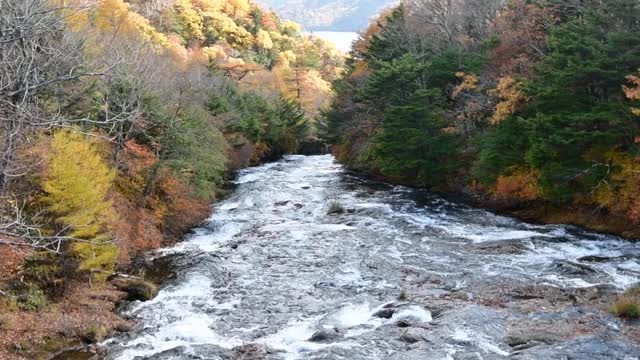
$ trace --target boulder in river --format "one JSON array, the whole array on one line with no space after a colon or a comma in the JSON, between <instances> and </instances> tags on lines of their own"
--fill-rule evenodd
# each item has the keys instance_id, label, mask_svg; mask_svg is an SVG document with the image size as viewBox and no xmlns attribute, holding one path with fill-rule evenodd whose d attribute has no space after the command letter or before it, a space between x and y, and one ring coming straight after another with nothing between
<instances>
[{"instance_id":1,"label":"boulder in river","mask_svg":"<svg viewBox=\"0 0 640 360\"><path fill-rule=\"evenodd\" d=\"M339 339L343 337L343 334L336 328L329 329L322 329L316 332L310 337L308 341L315 342L319 343L332 342Z\"/></svg>"},{"instance_id":2,"label":"boulder in river","mask_svg":"<svg viewBox=\"0 0 640 360\"><path fill-rule=\"evenodd\" d=\"M127 301L147 301L153 299L158 293L158 289L156 285L150 282L146 281L142 279L134 278L120 278L113 280L113 283L118 289L127 293L126 298Z\"/></svg>"}]
</instances>

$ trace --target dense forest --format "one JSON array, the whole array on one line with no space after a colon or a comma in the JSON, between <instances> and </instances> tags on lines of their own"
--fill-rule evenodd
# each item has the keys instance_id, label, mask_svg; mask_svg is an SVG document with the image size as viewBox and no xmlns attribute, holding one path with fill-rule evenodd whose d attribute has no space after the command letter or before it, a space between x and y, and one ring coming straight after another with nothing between
<instances>
[{"instance_id":1,"label":"dense forest","mask_svg":"<svg viewBox=\"0 0 640 360\"><path fill-rule=\"evenodd\" d=\"M344 56L329 43L302 34L300 26L245 0L168 0L164 1L82 0L2 0L0 7L0 205L0 328L12 332L0 342L0 359L8 348L21 350L26 358L35 358L38 347L27 341L33 338L42 343L42 332L94 338L116 326L105 321L114 303L91 305L94 311L77 305L97 301L99 285L127 267L136 256L178 240L183 233L209 215L209 204L219 195L228 171L299 151L304 142L313 142L316 115L332 94L330 84L340 73ZM50 323L49 328L35 325L43 315ZM14 336L24 342L16 345ZM46 309L38 314L28 311Z\"/></svg>"},{"instance_id":2,"label":"dense forest","mask_svg":"<svg viewBox=\"0 0 640 360\"><path fill-rule=\"evenodd\" d=\"M334 83L337 93L332 109L325 114L326 136L339 160L358 170L380 175L398 182L424 186L446 192L466 193L500 207L560 209L562 221L597 227L592 218L599 215L619 225L602 226L604 230L636 236L640 217L639 107L640 103L640 3L634 0L564 0L480 0L470 1L412 0L382 14L368 28L354 45L344 77Z\"/></svg>"}]
</instances>

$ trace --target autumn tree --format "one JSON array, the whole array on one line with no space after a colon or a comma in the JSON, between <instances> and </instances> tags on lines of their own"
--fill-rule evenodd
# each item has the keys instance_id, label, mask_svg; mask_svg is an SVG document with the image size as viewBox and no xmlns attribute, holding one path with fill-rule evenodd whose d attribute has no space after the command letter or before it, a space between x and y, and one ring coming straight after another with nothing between
<instances>
[{"instance_id":1,"label":"autumn tree","mask_svg":"<svg viewBox=\"0 0 640 360\"><path fill-rule=\"evenodd\" d=\"M623 88L625 94L628 99L636 101L640 100L640 77L636 75L631 75L627 76L628 85L624 85ZM640 109L636 108L632 108L632 112L636 115L640 115Z\"/></svg>"},{"instance_id":2,"label":"autumn tree","mask_svg":"<svg viewBox=\"0 0 640 360\"><path fill-rule=\"evenodd\" d=\"M522 0L511 0L505 10L499 13L491 24L490 32L498 42L489 52L489 71L492 77L501 77L528 76L536 63L543 58L547 50L547 35L549 30L557 21L552 8L543 6L536 2L530 2Z\"/></svg>"},{"instance_id":3,"label":"autumn tree","mask_svg":"<svg viewBox=\"0 0 640 360\"><path fill-rule=\"evenodd\" d=\"M111 209L111 202L106 199L115 176L114 172L108 167L95 147L83 135L69 131L59 131L53 136L50 163L42 186L46 195L41 199L47 206L47 210L55 219L56 231L64 231L72 240L64 245L79 262L79 270L91 272L93 278L100 280L111 274L114 268L118 252L108 229L108 219L114 215Z\"/></svg>"}]
</instances>

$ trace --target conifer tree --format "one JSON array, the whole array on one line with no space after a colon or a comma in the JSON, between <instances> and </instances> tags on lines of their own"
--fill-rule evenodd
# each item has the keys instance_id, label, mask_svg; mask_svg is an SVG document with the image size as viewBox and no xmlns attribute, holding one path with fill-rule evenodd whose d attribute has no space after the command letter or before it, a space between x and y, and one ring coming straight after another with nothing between
<instances>
[{"instance_id":1,"label":"conifer tree","mask_svg":"<svg viewBox=\"0 0 640 360\"><path fill-rule=\"evenodd\" d=\"M46 194L43 198L49 212L55 219L58 229L73 239L67 249L73 257L78 259L78 270L91 272L95 279L100 280L113 271L118 253L117 247L111 243L111 238L108 227L108 219L113 216L111 202L106 199L115 176L114 172L109 168L95 148L83 135L69 131L59 131L53 136L52 149L49 166L43 185Z\"/></svg>"},{"instance_id":2,"label":"conifer tree","mask_svg":"<svg viewBox=\"0 0 640 360\"><path fill-rule=\"evenodd\" d=\"M454 135L446 132L447 122L435 106L429 104L437 103L438 91L420 91L413 101L405 105L391 107L385 114L382 133L377 140L376 154L382 171L388 175L407 176L416 180L419 184L433 186L442 184L445 180L457 166L454 156L456 152L456 143Z\"/></svg>"}]
</instances>

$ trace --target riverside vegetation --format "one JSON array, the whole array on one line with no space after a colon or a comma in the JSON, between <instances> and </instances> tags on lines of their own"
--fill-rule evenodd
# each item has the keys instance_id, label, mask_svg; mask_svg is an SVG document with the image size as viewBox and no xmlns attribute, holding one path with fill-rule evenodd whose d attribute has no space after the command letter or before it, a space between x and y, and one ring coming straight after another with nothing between
<instances>
[{"instance_id":1,"label":"riverside vegetation","mask_svg":"<svg viewBox=\"0 0 640 360\"><path fill-rule=\"evenodd\" d=\"M430 187L442 191L468 194L481 204L509 210L538 221L578 224L635 238L640 237L640 164L639 160L640 82L640 5L634 0L589 1L521 0L491 0L465 1L410 0L381 14L360 37L350 55L345 75L335 83L337 94L332 108L325 113L326 136L339 160L354 169L383 176L388 180Z\"/></svg>"},{"instance_id":2,"label":"riverside vegetation","mask_svg":"<svg viewBox=\"0 0 640 360\"><path fill-rule=\"evenodd\" d=\"M174 242L209 214L209 204L219 196L228 171L299 151L304 142L313 142L315 116L331 95L330 83L340 74L343 57L330 43L304 35L296 23L280 20L277 15L247 0L178 0L156 1L132 0L4 0L0 1L0 215L0 358L34 358L72 343L76 337L96 342L114 329L127 329L127 323L111 312L125 290L131 300L149 298L157 290L139 277L127 278L115 274L128 271L132 260L145 252Z\"/></svg>"}]
</instances>

